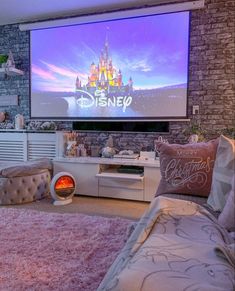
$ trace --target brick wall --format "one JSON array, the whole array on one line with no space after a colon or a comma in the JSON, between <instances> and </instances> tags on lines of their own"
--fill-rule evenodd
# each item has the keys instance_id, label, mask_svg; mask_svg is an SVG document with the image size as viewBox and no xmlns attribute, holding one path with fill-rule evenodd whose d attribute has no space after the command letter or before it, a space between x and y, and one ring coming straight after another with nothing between
<instances>
[{"instance_id":1,"label":"brick wall","mask_svg":"<svg viewBox=\"0 0 235 291\"><path fill-rule=\"evenodd\" d=\"M234 64L235 53L234 44L235 36L234 36L235 2L226 0L206 0L206 9L192 12L191 25L190 56L190 63L189 104L188 111L190 118L192 115L191 109L193 104L200 104L200 114L194 118L198 119L203 127L208 131L214 134L224 128L235 128L235 78Z\"/></svg>"},{"instance_id":2,"label":"brick wall","mask_svg":"<svg viewBox=\"0 0 235 291\"><path fill-rule=\"evenodd\" d=\"M29 66L30 62L29 57L29 33L20 31L17 24L13 25L0 26L0 54L8 54L11 49L17 68L25 72L24 76L14 76L6 78L2 74L0 77L0 96L5 95L19 95L19 106L0 107L0 111L6 111L8 114L8 119L13 121L15 114L20 113L24 115L26 119L29 117Z\"/></svg>"},{"instance_id":3,"label":"brick wall","mask_svg":"<svg viewBox=\"0 0 235 291\"><path fill-rule=\"evenodd\" d=\"M200 124L205 133L207 139L218 136L223 129L235 129L235 78L234 59L235 53L234 42L235 38L234 31L234 18L235 2L228 0L205 0L205 8L203 9L192 11L191 18L190 46L189 84L188 111L188 115L191 120L190 122L170 122L170 132L166 136L170 142L175 142L186 143L187 137L181 132L192 124L196 122ZM19 95L19 106L4 107L0 107L0 111L7 111L9 121L14 119L15 114L22 113L27 121L29 118L29 32L20 32L17 25L7 25L5 26L0 26L0 53L7 54L10 49L14 56L17 68L21 69L25 72L24 76L12 77L8 79L0 78L0 95ZM153 144L153 140L160 134L136 134L122 133L124 134L114 134L115 144L118 148L124 148L139 149ZM81 137L89 144L98 142L102 145L107 138L108 133L82 133ZM198 115L192 115L192 105L199 105L200 111ZM59 124L60 128L71 128L71 122Z\"/></svg>"}]
</instances>

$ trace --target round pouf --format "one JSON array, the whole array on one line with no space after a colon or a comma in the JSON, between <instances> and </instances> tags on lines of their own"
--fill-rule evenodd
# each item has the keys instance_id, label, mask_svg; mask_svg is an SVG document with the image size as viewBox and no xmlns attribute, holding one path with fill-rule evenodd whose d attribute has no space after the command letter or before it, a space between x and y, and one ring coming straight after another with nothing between
<instances>
[{"instance_id":1,"label":"round pouf","mask_svg":"<svg viewBox=\"0 0 235 291\"><path fill-rule=\"evenodd\" d=\"M54 200L54 205L64 205L68 204L72 202L72 198L75 192L76 187L76 183L75 179L70 173L66 172L58 172L53 178L50 185L50 193Z\"/></svg>"},{"instance_id":2,"label":"round pouf","mask_svg":"<svg viewBox=\"0 0 235 291\"><path fill-rule=\"evenodd\" d=\"M47 169L43 170L38 169L38 173L30 175L19 176L6 178L7 177L0 177L0 205L5 205L18 204L27 203L42 199L49 195L50 175L49 171Z\"/></svg>"}]
</instances>

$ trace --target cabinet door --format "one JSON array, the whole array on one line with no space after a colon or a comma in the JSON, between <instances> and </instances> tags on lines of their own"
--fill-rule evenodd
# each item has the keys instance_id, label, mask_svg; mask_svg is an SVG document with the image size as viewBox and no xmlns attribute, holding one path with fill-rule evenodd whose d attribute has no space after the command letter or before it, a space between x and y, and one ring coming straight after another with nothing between
<instances>
[{"instance_id":1,"label":"cabinet door","mask_svg":"<svg viewBox=\"0 0 235 291\"><path fill-rule=\"evenodd\" d=\"M68 172L72 174L76 180L76 194L92 196L98 196L98 178L97 180L96 175L98 172L99 168L98 164L92 164L74 163L56 162L55 160L54 165L54 174L56 174L59 172L63 171Z\"/></svg>"},{"instance_id":2,"label":"cabinet door","mask_svg":"<svg viewBox=\"0 0 235 291\"><path fill-rule=\"evenodd\" d=\"M155 195L161 178L160 169L161 168L145 167L144 168L144 181L145 185L144 190L144 201L152 201Z\"/></svg>"},{"instance_id":3,"label":"cabinet door","mask_svg":"<svg viewBox=\"0 0 235 291\"><path fill-rule=\"evenodd\" d=\"M39 158L47 158L52 159L56 157L56 137L55 133L28 133L27 152L28 156L28 160L31 160Z\"/></svg>"}]
</instances>

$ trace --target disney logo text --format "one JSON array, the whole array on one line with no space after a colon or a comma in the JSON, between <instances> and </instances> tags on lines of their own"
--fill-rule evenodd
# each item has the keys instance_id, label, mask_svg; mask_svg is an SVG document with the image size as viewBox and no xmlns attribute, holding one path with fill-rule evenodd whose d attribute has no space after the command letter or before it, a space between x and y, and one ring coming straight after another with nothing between
<instances>
[{"instance_id":1,"label":"disney logo text","mask_svg":"<svg viewBox=\"0 0 235 291\"><path fill-rule=\"evenodd\" d=\"M81 93L81 97L79 97L76 101L78 105L82 108L88 108L93 106L100 107L122 107L122 111L125 112L127 107L132 103L132 97L130 96L114 96L110 97L106 96L104 90L96 90L94 96L90 93L86 91L82 90L78 90L75 92L79 92Z\"/></svg>"}]
</instances>

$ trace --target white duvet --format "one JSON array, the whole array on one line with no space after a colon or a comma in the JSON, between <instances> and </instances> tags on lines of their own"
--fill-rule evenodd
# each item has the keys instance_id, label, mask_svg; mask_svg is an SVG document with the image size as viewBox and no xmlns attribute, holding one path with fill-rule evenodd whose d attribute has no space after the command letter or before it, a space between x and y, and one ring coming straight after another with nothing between
<instances>
[{"instance_id":1,"label":"white duvet","mask_svg":"<svg viewBox=\"0 0 235 291\"><path fill-rule=\"evenodd\" d=\"M166 291L170 290L178 291L209 290L214 291L219 290L224 291L235 290L234 255L234 250L231 246L232 241L225 229L219 226L216 219L205 209L197 204L192 202L161 197L155 198L146 214L142 217L135 230L127 242L124 248L113 264L97 290L130 291L155 291L153 290Z\"/></svg>"}]
</instances>

